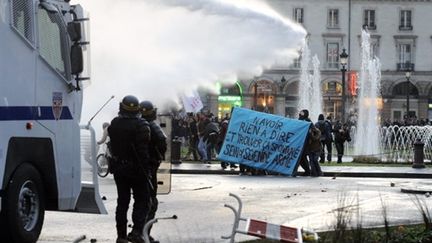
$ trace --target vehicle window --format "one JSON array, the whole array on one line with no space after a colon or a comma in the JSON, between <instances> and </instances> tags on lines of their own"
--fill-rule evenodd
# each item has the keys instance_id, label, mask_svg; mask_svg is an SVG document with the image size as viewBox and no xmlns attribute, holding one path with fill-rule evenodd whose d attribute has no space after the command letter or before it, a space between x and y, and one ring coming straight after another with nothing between
<instances>
[{"instance_id":1,"label":"vehicle window","mask_svg":"<svg viewBox=\"0 0 432 243\"><path fill-rule=\"evenodd\" d=\"M40 7L38 10L38 19L39 41L39 52L45 61L60 74L69 80L69 72L68 68L69 63L68 59L67 36L66 31L62 23L62 21L58 13L50 13Z\"/></svg>"},{"instance_id":2,"label":"vehicle window","mask_svg":"<svg viewBox=\"0 0 432 243\"><path fill-rule=\"evenodd\" d=\"M32 13L33 8L32 1L22 0L11 0L12 8L12 20L11 18L13 28L26 39L31 43L34 43L34 35L33 28L34 18Z\"/></svg>"}]
</instances>

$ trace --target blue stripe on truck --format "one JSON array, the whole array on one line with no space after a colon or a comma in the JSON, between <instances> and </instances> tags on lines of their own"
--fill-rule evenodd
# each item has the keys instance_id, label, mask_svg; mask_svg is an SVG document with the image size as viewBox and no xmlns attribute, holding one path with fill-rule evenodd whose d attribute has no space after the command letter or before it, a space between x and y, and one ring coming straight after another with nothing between
<instances>
[{"instance_id":1,"label":"blue stripe on truck","mask_svg":"<svg viewBox=\"0 0 432 243\"><path fill-rule=\"evenodd\" d=\"M27 120L57 120L54 116L53 107L51 106L39 106L41 107L35 106L0 106L0 121ZM59 120L72 120L73 118L71 112L67 106L63 106ZM40 108L40 113L38 112Z\"/></svg>"}]
</instances>

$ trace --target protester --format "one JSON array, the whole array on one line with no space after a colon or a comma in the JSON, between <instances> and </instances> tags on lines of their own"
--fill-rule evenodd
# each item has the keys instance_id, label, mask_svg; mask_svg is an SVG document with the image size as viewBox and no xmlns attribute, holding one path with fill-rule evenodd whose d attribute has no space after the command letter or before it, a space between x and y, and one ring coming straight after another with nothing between
<instances>
[{"instance_id":1,"label":"protester","mask_svg":"<svg viewBox=\"0 0 432 243\"><path fill-rule=\"evenodd\" d=\"M140 117L139 101L136 97L129 95L124 97L120 104L118 116L112 120L108 130L108 134L111 140L111 151L113 159L110 170L114 175L114 179L117 189L117 200L116 215L117 243L128 243L128 240L135 243L139 243L144 242L142 235L144 226L148 212L150 197L149 189L150 185L148 172L150 168L149 155L150 131L149 123ZM131 234L127 235L127 213L131 197L132 190L134 201L132 215L133 226Z\"/></svg>"},{"instance_id":2,"label":"protester","mask_svg":"<svg viewBox=\"0 0 432 243\"><path fill-rule=\"evenodd\" d=\"M198 134L199 138L198 147L198 151L201 157L201 161L205 163L209 162L208 161L207 149L207 145L205 142L204 137L205 129L208 123L210 123L210 121L204 114L200 114L199 116L199 120L197 126Z\"/></svg>"},{"instance_id":3,"label":"protester","mask_svg":"<svg viewBox=\"0 0 432 243\"><path fill-rule=\"evenodd\" d=\"M198 142L199 142L197 126L197 122L192 112L191 114L188 114L187 122L187 126L189 135L188 147L188 151L184 159L189 159L191 154L192 154L194 161L198 161L199 160L198 151Z\"/></svg>"},{"instance_id":4,"label":"protester","mask_svg":"<svg viewBox=\"0 0 432 243\"><path fill-rule=\"evenodd\" d=\"M324 163L325 159L325 148L327 148L327 161L331 163L332 142L332 128L331 124L328 120L324 120L324 116L325 115L321 114L318 117L318 122L314 125L320 130L320 134L321 150L319 157L320 157L319 163Z\"/></svg>"},{"instance_id":5,"label":"protester","mask_svg":"<svg viewBox=\"0 0 432 243\"><path fill-rule=\"evenodd\" d=\"M221 150L223 143L225 139L228 128L229 121L230 120L226 119L221 122L219 133L217 145L217 153L219 154ZM226 169L228 165L229 164L221 160L221 165L222 169ZM229 163L231 169L234 169L238 167L233 163Z\"/></svg>"},{"instance_id":6,"label":"protester","mask_svg":"<svg viewBox=\"0 0 432 243\"><path fill-rule=\"evenodd\" d=\"M305 144L303 151L303 152L300 157L300 160L296 168L294 169L293 174L294 176L297 172L298 166L299 164L303 169L305 172L304 171L304 176L310 176L311 174L311 170L309 166L309 163L307 159L307 156L309 152L308 137L306 137ZM299 112L299 118L297 119L312 123L309 117L309 111L305 109Z\"/></svg>"},{"instance_id":7,"label":"protester","mask_svg":"<svg viewBox=\"0 0 432 243\"><path fill-rule=\"evenodd\" d=\"M344 154L344 144L346 141L350 142L351 140L349 128L346 124L342 125L341 121L337 121L334 126L333 130L334 134L335 145L337 152L337 163L342 163L342 158Z\"/></svg>"},{"instance_id":8,"label":"protester","mask_svg":"<svg viewBox=\"0 0 432 243\"><path fill-rule=\"evenodd\" d=\"M143 118L149 123L151 134L151 138L149 146L149 161L150 169L149 174L151 183L150 192L150 207L146 222L154 219L158 207L157 190L158 184L157 175L157 171L160 165L161 161L165 158L165 154L167 150L167 137L159 125L155 121L157 117L157 110L150 101L144 101L140 103L141 114ZM155 240L150 235L150 227L147 233L149 234L150 242L155 243L160 242Z\"/></svg>"},{"instance_id":9,"label":"protester","mask_svg":"<svg viewBox=\"0 0 432 243\"><path fill-rule=\"evenodd\" d=\"M320 165L318 161L318 159L321 153L322 149L321 132L316 126L312 124L308 132L307 143L306 148L307 146L307 154L309 159L311 170L311 176L317 177L322 175L322 173Z\"/></svg>"},{"instance_id":10,"label":"protester","mask_svg":"<svg viewBox=\"0 0 432 243\"><path fill-rule=\"evenodd\" d=\"M332 146L334 141L333 134L333 124L331 115L328 115L326 118L325 122L327 125L329 129L328 139L326 144L327 154L327 160L329 164L332 160L332 150L333 146Z\"/></svg>"},{"instance_id":11,"label":"protester","mask_svg":"<svg viewBox=\"0 0 432 243\"><path fill-rule=\"evenodd\" d=\"M207 158L209 161L212 160L216 152L217 141L218 139L219 133L219 129L217 123L212 121L209 119L210 121L206 124L203 135L203 140L206 145L206 148Z\"/></svg>"},{"instance_id":12,"label":"protester","mask_svg":"<svg viewBox=\"0 0 432 243\"><path fill-rule=\"evenodd\" d=\"M97 140L97 145L102 145L100 144L108 143L109 141L108 130L108 126L109 128L110 123L106 122L104 122L102 126L103 130L103 133L101 138L98 142Z\"/></svg>"},{"instance_id":13,"label":"protester","mask_svg":"<svg viewBox=\"0 0 432 243\"><path fill-rule=\"evenodd\" d=\"M223 117L221 122L228 121L230 120L230 113L225 113L225 116Z\"/></svg>"}]
</instances>

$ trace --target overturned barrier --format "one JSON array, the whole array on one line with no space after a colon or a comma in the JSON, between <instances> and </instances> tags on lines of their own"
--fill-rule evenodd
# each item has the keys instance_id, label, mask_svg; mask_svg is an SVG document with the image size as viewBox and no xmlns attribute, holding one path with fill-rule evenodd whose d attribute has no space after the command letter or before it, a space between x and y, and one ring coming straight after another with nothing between
<instances>
[{"instance_id":1,"label":"overturned barrier","mask_svg":"<svg viewBox=\"0 0 432 243\"><path fill-rule=\"evenodd\" d=\"M226 204L223 206L229 208L233 211L235 217L231 234L228 236L222 236L221 239L229 239L231 243L235 243L235 235L238 233L258 237L262 239L266 239L277 240L282 242L291 243L302 243L306 240L318 240L318 235L312 231L299 228L281 225L272 224L267 222L255 219L241 217L242 206L242 200L236 195L231 193L228 195L235 198L238 202L238 207L237 209L230 205ZM240 221L245 222L244 230L239 229Z\"/></svg>"}]
</instances>

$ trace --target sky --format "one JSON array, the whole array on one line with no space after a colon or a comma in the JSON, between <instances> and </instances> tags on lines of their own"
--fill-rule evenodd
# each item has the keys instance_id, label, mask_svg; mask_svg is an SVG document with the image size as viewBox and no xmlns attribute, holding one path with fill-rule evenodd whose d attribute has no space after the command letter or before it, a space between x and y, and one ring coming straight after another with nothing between
<instances>
[{"instance_id":1,"label":"sky","mask_svg":"<svg viewBox=\"0 0 432 243\"><path fill-rule=\"evenodd\" d=\"M111 96L115 96L94 120L97 125L110 120L117 114L119 102L126 95L134 95L141 100L149 100L160 108L171 102L180 105L178 97L181 92L190 92L198 87L214 90L216 81L233 82L239 79L250 79L261 74L263 69L271 67L274 63L289 65L297 56L307 32L300 26L281 16L262 1L246 0L112 0L72 0L72 4L80 3L90 15L91 84L84 89L84 101L82 123L86 123L94 114Z\"/></svg>"}]
</instances>

